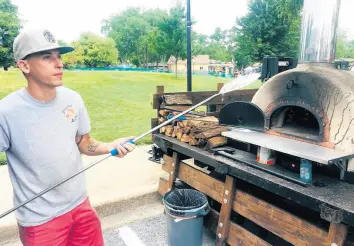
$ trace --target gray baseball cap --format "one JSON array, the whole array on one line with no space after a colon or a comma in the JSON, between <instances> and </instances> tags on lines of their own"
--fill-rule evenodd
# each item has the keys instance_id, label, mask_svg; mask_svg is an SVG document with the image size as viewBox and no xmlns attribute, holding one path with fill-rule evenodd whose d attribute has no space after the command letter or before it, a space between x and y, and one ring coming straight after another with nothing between
<instances>
[{"instance_id":1,"label":"gray baseball cap","mask_svg":"<svg viewBox=\"0 0 354 246\"><path fill-rule=\"evenodd\" d=\"M74 48L69 46L60 46L52 33L46 29L23 29L15 39L13 45L13 51L16 62L24 58L28 55L35 53L54 49L58 49L61 54L65 54L74 50Z\"/></svg>"}]
</instances>

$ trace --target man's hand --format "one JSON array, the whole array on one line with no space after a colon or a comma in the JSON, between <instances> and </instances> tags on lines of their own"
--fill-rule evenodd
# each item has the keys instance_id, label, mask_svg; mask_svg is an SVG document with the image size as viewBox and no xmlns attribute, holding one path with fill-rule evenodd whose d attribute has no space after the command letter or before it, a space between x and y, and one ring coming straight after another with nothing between
<instances>
[{"instance_id":1,"label":"man's hand","mask_svg":"<svg viewBox=\"0 0 354 246\"><path fill-rule=\"evenodd\" d=\"M116 156L121 158L123 157L128 153L134 150L135 146L127 141L132 140L136 137L131 136L131 137L117 139L110 143L106 143L98 141L92 138L89 134L84 134L86 135L76 137L76 142L81 153L86 155L93 156L101 155L110 153L113 149L118 149L118 155Z\"/></svg>"},{"instance_id":2,"label":"man's hand","mask_svg":"<svg viewBox=\"0 0 354 246\"><path fill-rule=\"evenodd\" d=\"M135 149L135 145L132 144L127 141L132 140L136 137L132 136L130 137L117 139L113 141L114 142L108 144L109 148L110 148L109 151L116 149L118 150L118 154L117 157L121 158L123 157L130 152L131 152Z\"/></svg>"}]
</instances>

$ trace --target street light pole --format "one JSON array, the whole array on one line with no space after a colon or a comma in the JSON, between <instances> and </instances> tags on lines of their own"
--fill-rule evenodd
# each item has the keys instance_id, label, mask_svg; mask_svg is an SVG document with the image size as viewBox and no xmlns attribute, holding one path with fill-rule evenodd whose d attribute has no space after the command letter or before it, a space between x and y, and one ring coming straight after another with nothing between
<instances>
[{"instance_id":1,"label":"street light pole","mask_svg":"<svg viewBox=\"0 0 354 246\"><path fill-rule=\"evenodd\" d=\"M187 91L192 91L192 78L191 59L192 59L191 52L191 23L190 4L190 0L187 0Z\"/></svg>"}]
</instances>

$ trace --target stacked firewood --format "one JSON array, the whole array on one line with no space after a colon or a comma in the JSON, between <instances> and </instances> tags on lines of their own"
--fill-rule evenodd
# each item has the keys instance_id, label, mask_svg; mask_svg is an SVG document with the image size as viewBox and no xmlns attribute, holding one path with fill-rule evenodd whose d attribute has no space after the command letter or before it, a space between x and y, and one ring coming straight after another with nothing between
<instances>
[{"instance_id":1,"label":"stacked firewood","mask_svg":"<svg viewBox=\"0 0 354 246\"><path fill-rule=\"evenodd\" d=\"M228 128L220 125L218 119L212 116L202 116L186 115L188 119L182 120L177 120L170 124L160 128L160 132L170 137L174 137L183 142L188 144L209 150L213 148L222 146L226 144L227 140L221 133L228 130ZM170 112L160 111L160 115L167 116ZM159 119L160 123L164 122L167 118L162 117Z\"/></svg>"}]
</instances>

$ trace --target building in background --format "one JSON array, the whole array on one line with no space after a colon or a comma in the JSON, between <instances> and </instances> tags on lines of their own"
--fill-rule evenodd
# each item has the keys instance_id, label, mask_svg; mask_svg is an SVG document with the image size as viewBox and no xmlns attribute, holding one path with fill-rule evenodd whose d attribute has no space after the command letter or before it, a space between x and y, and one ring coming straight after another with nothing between
<instances>
[{"instance_id":1,"label":"building in background","mask_svg":"<svg viewBox=\"0 0 354 246\"><path fill-rule=\"evenodd\" d=\"M232 62L217 61L212 59L210 59L209 55L198 55L193 57L192 62L192 73L202 75L210 75L228 77L232 77L234 72L234 66ZM177 62L177 73L187 73L187 59L183 60L179 59ZM175 62L176 60L174 56L171 56L168 61L168 69L172 72L176 72L176 67Z\"/></svg>"},{"instance_id":2,"label":"building in background","mask_svg":"<svg viewBox=\"0 0 354 246\"><path fill-rule=\"evenodd\" d=\"M217 76L217 75L225 77L233 77L234 75L234 64L231 62L226 62L214 60L210 60L209 63L209 74Z\"/></svg>"}]
</instances>

